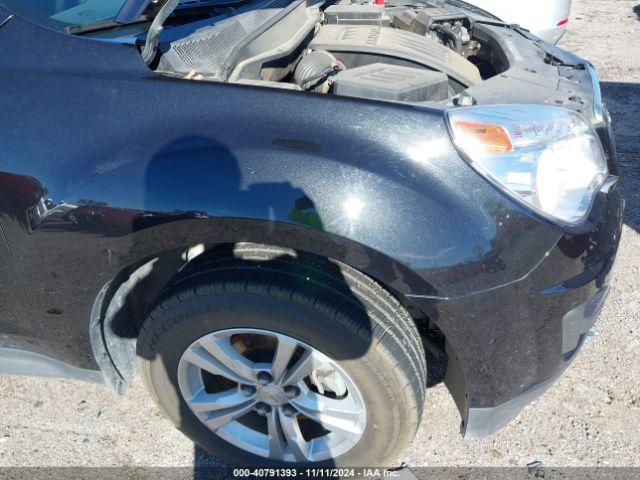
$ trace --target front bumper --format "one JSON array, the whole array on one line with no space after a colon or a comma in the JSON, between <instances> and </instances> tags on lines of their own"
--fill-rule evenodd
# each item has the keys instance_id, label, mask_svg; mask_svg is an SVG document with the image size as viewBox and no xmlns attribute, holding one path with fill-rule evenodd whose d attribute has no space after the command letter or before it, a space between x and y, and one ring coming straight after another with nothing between
<instances>
[{"instance_id":1,"label":"front bumper","mask_svg":"<svg viewBox=\"0 0 640 480\"><path fill-rule=\"evenodd\" d=\"M448 364L445 381L459 409L462 419L462 434L468 438L487 436L505 426L525 406L539 396L561 375L579 351L586 334L594 324L608 293L608 281L621 235L623 203L617 182L612 182L600 195L590 221L580 232L564 233L555 246L534 270L525 277L503 286L457 297L437 299L411 296L412 301L425 312L430 312L433 320L444 333L447 341Z\"/></svg>"},{"instance_id":2,"label":"front bumper","mask_svg":"<svg viewBox=\"0 0 640 480\"><path fill-rule=\"evenodd\" d=\"M463 433L465 438L479 438L487 436L504 427L527 405L542 395L563 373L577 355L591 327L595 324L609 292L609 287L607 286L601 289L593 296L567 313L562 319L562 359L557 373L549 378L531 386L513 398L495 407L481 408L469 407Z\"/></svg>"}]
</instances>

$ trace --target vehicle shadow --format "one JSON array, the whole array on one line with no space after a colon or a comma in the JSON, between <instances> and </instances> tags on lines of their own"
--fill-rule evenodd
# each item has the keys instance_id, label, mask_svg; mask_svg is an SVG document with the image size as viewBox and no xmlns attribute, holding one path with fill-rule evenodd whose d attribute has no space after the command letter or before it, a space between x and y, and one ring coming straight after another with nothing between
<instances>
[{"instance_id":1,"label":"vehicle shadow","mask_svg":"<svg viewBox=\"0 0 640 480\"><path fill-rule=\"evenodd\" d=\"M636 15L639 21L640 21L640 4L633 7L633 11Z\"/></svg>"},{"instance_id":2,"label":"vehicle shadow","mask_svg":"<svg viewBox=\"0 0 640 480\"><path fill-rule=\"evenodd\" d=\"M640 124L640 83L601 82L604 101L611 115L621 173L621 185L626 204L624 219L625 224L640 233L640 140L637 133L637 129ZM640 12L640 4L637 8L637 13Z\"/></svg>"}]
</instances>

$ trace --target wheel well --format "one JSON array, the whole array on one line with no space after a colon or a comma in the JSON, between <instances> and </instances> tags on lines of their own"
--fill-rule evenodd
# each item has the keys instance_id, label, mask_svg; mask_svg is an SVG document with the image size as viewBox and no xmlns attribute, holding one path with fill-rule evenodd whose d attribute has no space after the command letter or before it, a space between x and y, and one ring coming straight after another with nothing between
<instances>
[{"instance_id":1,"label":"wheel well","mask_svg":"<svg viewBox=\"0 0 640 480\"><path fill-rule=\"evenodd\" d=\"M226 243L207 248L203 245L166 251L139 261L123 270L100 292L92 313L91 335L95 356L107 379L118 393L122 393L137 373L136 343L139 331L149 310L164 290L181 278L199 268L213 257L238 257L239 246L251 244L243 243ZM403 305L415 323L423 339L429 372L428 387L443 381L446 365L446 358L443 335L433 321L399 292L377 279L373 279ZM313 262L316 266L320 262L337 261L308 252L273 246L272 251L275 256L290 255L296 257L296 262ZM249 259L259 261L263 259Z\"/></svg>"}]
</instances>

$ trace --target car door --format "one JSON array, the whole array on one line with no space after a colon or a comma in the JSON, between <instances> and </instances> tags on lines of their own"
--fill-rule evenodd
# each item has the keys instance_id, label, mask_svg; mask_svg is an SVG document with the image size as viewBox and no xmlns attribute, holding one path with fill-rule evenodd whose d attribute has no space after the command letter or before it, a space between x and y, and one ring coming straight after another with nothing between
<instances>
[{"instance_id":1,"label":"car door","mask_svg":"<svg viewBox=\"0 0 640 480\"><path fill-rule=\"evenodd\" d=\"M22 228L29 228L30 216L37 209L38 201L42 196L42 189L37 181L30 177L0 172L0 347L27 348L34 344L31 339L27 339L37 327L37 319L29 315L25 306L29 304L24 281L17 273L16 265L5 233L6 229L15 226Z\"/></svg>"}]
</instances>

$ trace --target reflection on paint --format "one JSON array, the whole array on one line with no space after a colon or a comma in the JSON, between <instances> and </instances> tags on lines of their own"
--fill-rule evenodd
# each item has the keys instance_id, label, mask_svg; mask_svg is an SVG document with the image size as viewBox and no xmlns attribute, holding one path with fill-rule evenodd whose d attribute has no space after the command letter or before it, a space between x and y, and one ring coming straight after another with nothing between
<instances>
[{"instance_id":1,"label":"reflection on paint","mask_svg":"<svg viewBox=\"0 0 640 480\"><path fill-rule=\"evenodd\" d=\"M450 144L448 140L444 139L432 139L418 142L406 148L407 155L415 162L420 165L428 165L432 159L445 155L450 150Z\"/></svg>"},{"instance_id":2,"label":"reflection on paint","mask_svg":"<svg viewBox=\"0 0 640 480\"><path fill-rule=\"evenodd\" d=\"M365 206L364 202L357 197L352 196L346 199L343 205L343 209L347 218L350 220L357 220Z\"/></svg>"}]
</instances>

